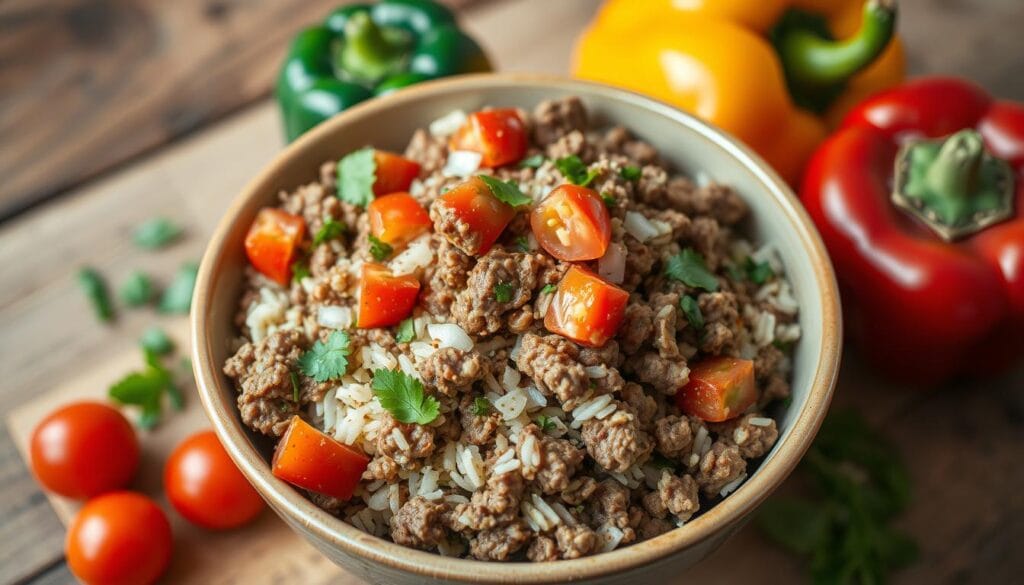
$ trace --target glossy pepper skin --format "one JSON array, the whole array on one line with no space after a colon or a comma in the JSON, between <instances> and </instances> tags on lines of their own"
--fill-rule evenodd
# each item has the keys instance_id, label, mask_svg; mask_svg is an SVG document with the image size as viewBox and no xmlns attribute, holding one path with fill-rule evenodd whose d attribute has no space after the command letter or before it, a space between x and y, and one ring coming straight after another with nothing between
<instances>
[{"instance_id":1,"label":"glossy pepper skin","mask_svg":"<svg viewBox=\"0 0 1024 585\"><path fill-rule=\"evenodd\" d=\"M450 10L432 0L381 0L373 4L354 4L341 7L332 12L323 24L304 29L294 38L277 80L276 93L282 112L286 137L290 142L315 125L353 105L376 95L383 95L418 82L463 73L489 71L491 67L487 56L474 40L459 29Z\"/></svg>"},{"instance_id":2,"label":"glossy pepper skin","mask_svg":"<svg viewBox=\"0 0 1024 585\"><path fill-rule=\"evenodd\" d=\"M631 89L668 102L732 133L759 153L789 182L795 185L809 156L842 114L867 95L901 82L905 73L902 46L893 33L896 0L759 0L608 0L578 42L573 57L573 75Z\"/></svg>"},{"instance_id":3,"label":"glossy pepper skin","mask_svg":"<svg viewBox=\"0 0 1024 585\"><path fill-rule=\"evenodd\" d=\"M877 95L851 111L836 134L821 146L809 164L800 197L823 235L843 291L849 329L868 359L894 379L917 386L930 386L957 374L985 374L1024 352L1024 105L994 100L978 87L956 79L928 77ZM894 177L894 162L909 140L944 138L943 149L964 137L981 136L977 142L1012 178L1004 183L1009 218L948 241L916 215L894 204L891 194L904 188ZM940 194L966 196L952 203L968 203L986 188L984 177L955 165L938 168L954 180L938 180ZM920 179L945 177L927 162Z\"/></svg>"}]
</instances>

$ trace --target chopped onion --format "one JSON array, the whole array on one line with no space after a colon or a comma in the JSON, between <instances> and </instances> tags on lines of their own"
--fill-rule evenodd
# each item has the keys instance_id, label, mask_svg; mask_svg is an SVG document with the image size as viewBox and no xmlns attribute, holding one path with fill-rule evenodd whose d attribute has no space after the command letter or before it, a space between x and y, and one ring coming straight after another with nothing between
<instances>
[{"instance_id":1,"label":"chopped onion","mask_svg":"<svg viewBox=\"0 0 1024 585\"><path fill-rule=\"evenodd\" d=\"M346 307L325 305L318 308L317 315L317 323L324 327L335 329L348 329L352 324L352 312L350 308Z\"/></svg>"},{"instance_id":2,"label":"chopped onion","mask_svg":"<svg viewBox=\"0 0 1024 585\"><path fill-rule=\"evenodd\" d=\"M452 347L465 351L469 351L473 349L473 341L465 331L459 326L455 324L429 324L427 327L428 335L439 343L439 348Z\"/></svg>"},{"instance_id":3,"label":"chopped onion","mask_svg":"<svg viewBox=\"0 0 1024 585\"><path fill-rule=\"evenodd\" d=\"M476 152L468 151L455 150L450 151L445 165L441 173L446 177L458 177L463 178L470 175L478 170L482 161L482 154Z\"/></svg>"},{"instance_id":4,"label":"chopped onion","mask_svg":"<svg viewBox=\"0 0 1024 585\"><path fill-rule=\"evenodd\" d=\"M405 250L398 255L391 261L390 266L392 273L397 276L411 274L420 268L428 266L433 260L434 256L429 244L430 236L424 235L411 242Z\"/></svg>"},{"instance_id":5,"label":"chopped onion","mask_svg":"<svg viewBox=\"0 0 1024 585\"><path fill-rule=\"evenodd\" d=\"M608 247L605 254L598 261L598 272L601 277L615 284L621 284L624 279L626 252L625 246L621 243L617 242L613 242Z\"/></svg>"},{"instance_id":6,"label":"chopped onion","mask_svg":"<svg viewBox=\"0 0 1024 585\"><path fill-rule=\"evenodd\" d=\"M627 211L624 218L623 227L628 233L641 242L645 242L661 234L658 228L650 220L640 213L633 211Z\"/></svg>"},{"instance_id":7,"label":"chopped onion","mask_svg":"<svg viewBox=\"0 0 1024 585\"><path fill-rule=\"evenodd\" d=\"M467 120L467 116L465 112L457 109L431 122L428 127L430 134L436 137L446 137L456 132Z\"/></svg>"}]
</instances>

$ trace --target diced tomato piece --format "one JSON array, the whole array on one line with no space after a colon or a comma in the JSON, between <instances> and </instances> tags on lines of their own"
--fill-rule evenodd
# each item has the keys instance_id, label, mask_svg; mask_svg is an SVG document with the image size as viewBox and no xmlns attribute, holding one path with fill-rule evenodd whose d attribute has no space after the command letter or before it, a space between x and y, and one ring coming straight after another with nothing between
<instances>
[{"instance_id":1,"label":"diced tomato piece","mask_svg":"<svg viewBox=\"0 0 1024 585\"><path fill-rule=\"evenodd\" d=\"M303 218L275 208L263 208L258 214L247 234L244 244L249 261L260 273L282 285L287 285L292 276L291 266L295 258L296 250L305 233L305 223Z\"/></svg>"},{"instance_id":2,"label":"diced tomato piece","mask_svg":"<svg viewBox=\"0 0 1024 585\"><path fill-rule=\"evenodd\" d=\"M479 255L487 252L516 214L514 208L495 197L489 186L480 177L473 177L438 196L434 204L440 206L441 215L452 215L457 222L468 226L469 234L459 234L455 239L449 238L453 244L469 255Z\"/></svg>"},{"instance_id":3,"label":"diced tomato piece","mask_svg":"<svg viewBox=\"0 0 1024 585\"><path fill-rule=\"evenodd\" d=\"M343 500L350 498L369 462L369 457L339 442L308 424L299 417L294 416L276 448L272 460L272 472L274 476L306 490Z\"/></svg>"},{"instance_id":4,"label":"diced tomato piece","mask_svg":"<svg viewBox=\"0 0 1024 585\"><path fill-rule=\"evenodd\" d=\"M531 213L531 228L540 245L549 253L559 259L572 262L592 260L602 257L607 249L611 235L610 218L605 204L597 192L588 188L565 183L553 190Z\"/></svg>"},{"instance_id":5,"label":"diced tomato piece","mask_svg":"<svg viewBox=\"0 0 1024 585\"><path fill-rule=\"evenodd\" d=\"M387 151L375 150L374 157L376 172L376 177L372 188L374 195L379 196L408 190L412 182L419 174L421 166L417 162Z\"/></svg>"},{"instance_id":6,"label":"diced tomato piece","mask_svg":"<svg viewBox=\"0 0 1024 585\"><path fill-rule=\"evenodd\" d=\"M702 360L691 368L689 382L676 393L676 401L679 408L684 412L710 422L722 422L739 416L756 401L757 397L754 374L754 365L752 361L725 356L718 356Z\"/></svg>"},{"instance_id":7,"label":"diced tomato piece","mask_svg":"<svg viewBox=\"0 0 1024 585\"><path fill-rule=\"evenodd\" d=\"M395 247L401 247L430 229L432 223L428 213L411 195L405 192L398 192L375 198L367 207L370 229L373 235L383 241Z\"/></svg>"},{"instance_id":8,"label":"diced tomato piece","mask_svg":"<svg viewBox=\"0 0 1024 585\"><path fill-rule=\"evenodd\" d=\"M357 324L358 328L372 328L394 326L410 315L415 305L420 287L420 281L413 275L394 276L385 266L372 263L364 263L360 284L360 304Z\"/></svg>"},{"instance_id":9,"label":"diced tomato piece","mask_svg":"<svg viewBox=\"0 0 1024 585\"><path fill-rule=\"evenodd\" d=\"M596 275L578 266L572 266L561 280L552 299L544 320L545 327L549 330L587 346L600 347L615 335L622 321L629 296L627 292L605 281Z\"/></svg>"},{"instance_id":10,"label":"diced tomato piece","mask_svg":"<svg viewBox=\"0 0 1024 585\"><path fill-rule=\"evenodd\" d=\"M523 158L527 150L528 142L525 126L517 111L512 108L505 108L480 111L470 114L466 123L452 135L449 146L451 150L465 150L482 154L481 166L492 168L516 162Z\"/></svg>"}]
</instances>

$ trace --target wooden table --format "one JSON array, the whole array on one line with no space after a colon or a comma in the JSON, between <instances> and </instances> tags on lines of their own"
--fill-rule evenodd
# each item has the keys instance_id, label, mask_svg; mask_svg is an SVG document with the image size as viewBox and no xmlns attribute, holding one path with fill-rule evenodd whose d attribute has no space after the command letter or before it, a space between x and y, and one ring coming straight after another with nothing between
<instances>
[{"instance_id":1,"label":"wooden table","mask_svg":"<svg viewBox=\"0 0 1024 585\"><path fill-rule=\"evenodd\" d=\"M265 96L290 32L324 14L336 0L237 1L229 0L133 1L9 0L0 7L0 231L0 411L6 412L134 347L138 334L155 321L176 328L183 324L145 311L125 312L114 327L97 326L73 279L78 266L93 264L116 282L135 267L168 277L180 262L198 257L217 218L245 181L281 147L277 113ZM894 440L909 461L916 486L915 502L901 522L921 543L924 558L897 578L906 582L1004 583L1019 580L1024 563L1019 544L1024 541L1024 465L1024 369L974 386L958 386L927 394L909 394L875 379L851 356L845 364L837 402L858 406ZM1024 37L1016 30L1024 19L1024 4L1017 0L904 0L901 28L911 50L911 69L917 73L946 72L971 77L1005 97L1024 100ZM480 39L503 70L564 73L572 40L593 12L598 0L458 0L464 25ZM63 530L5 433L0 433L0 582L62 583L72 581L61 556ZM782 580L800 575L799 565L747 529L687 576L687 580L716 582ZM158 253L142 253L130 244L130 229L156 214L171 217L188 226L186 241Z\"/></svg>"}]
</instances>

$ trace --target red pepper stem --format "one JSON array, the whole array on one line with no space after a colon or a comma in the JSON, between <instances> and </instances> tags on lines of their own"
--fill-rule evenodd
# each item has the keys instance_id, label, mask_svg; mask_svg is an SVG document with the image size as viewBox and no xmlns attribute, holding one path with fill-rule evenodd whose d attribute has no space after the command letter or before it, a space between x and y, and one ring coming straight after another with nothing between
<instances>
[{"instance_id":1,"label":"red pepper stem","mask_svg":"<svg viewBox=\"0 0 1024 585\"><path fill-rule=\"evenodd\" d=\"M396 29L382 28L375 23L367 12L357 12L349 18L344 27L344 44L340 53L342 73L356 82L371 85L400 68L406 55L407 43L406 35Z\"/></svg>"},{"instance_id":2,"label":"red pepper stem","mask_svg":"<svg viewBox=\"0 0 1024 585\"><path fill-rule=\"evenodd\" d=\"M984 143L979 133L974 130L963 130L951 136L943 143L934 161L926 169L924 179L930 188L949 199L964 199L970 197L977 189L980 168L984 151Z\"/></svg>"}]
</instances>

